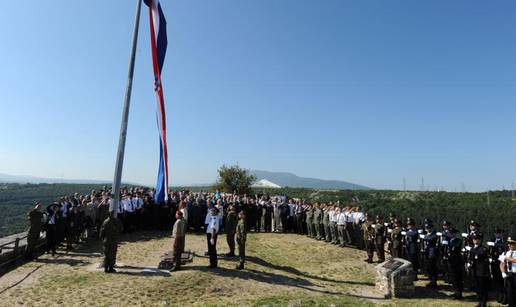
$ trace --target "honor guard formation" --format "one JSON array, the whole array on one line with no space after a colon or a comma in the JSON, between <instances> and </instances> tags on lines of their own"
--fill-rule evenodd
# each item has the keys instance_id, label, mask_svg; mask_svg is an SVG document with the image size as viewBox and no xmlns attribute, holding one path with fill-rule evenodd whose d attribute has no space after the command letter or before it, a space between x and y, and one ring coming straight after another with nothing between
<instances>
[{"instance_id":1,"label":"honor guard formation","mask_svg":"<svg viewBox=\"0 0 516 307\"><path fill-rule=\"evenodd\" d=\"M210 261L210 268L217 268L217 241L219 233L225 233L229 252L225 257L235 257L236 248L240 259L237 269L244 269L246 236L249 231L262 232L295 233L341 247L359 248L365 251L369 263L385 261L387 255L397 258L404 258L411 262L416 273L415 279L424 274L428 280L427 288L437 288L439 278L454 287L453 299L461 300L464 288L475 289L480 306L485 306L491 294L502 304L516 307L516 237L507 236L502 229L496 228L489 234L481 232L481 225L474 220L469 223L467 232L461 232L449 221L433 221L427 218L420 224L410 217L404 223L392 212L386 220L380 215L372 216L365 212L354 202L347 204L310 202L300 199L290 199L286 196L250 195L180 191L170 193L166 203L153 203L153 189L135 187L122 189L120 205L116 215L109 211L111 190L106 187L100 191L92 191L87 195L64 196L44 209L40 203L29 213L30 226L26 254L27 261L38 256L37 243L41 231L46 233L46 252L54 255L59 246L70 249L86 240L100 238L103 244L104 268L107 273L114 272L119 233L154 229L163 230L172 229L175 264L172 270L180 270L180 256L185 246L185 236L187 232L206 233L207 251Z\"/></svg>"}]
</instances>

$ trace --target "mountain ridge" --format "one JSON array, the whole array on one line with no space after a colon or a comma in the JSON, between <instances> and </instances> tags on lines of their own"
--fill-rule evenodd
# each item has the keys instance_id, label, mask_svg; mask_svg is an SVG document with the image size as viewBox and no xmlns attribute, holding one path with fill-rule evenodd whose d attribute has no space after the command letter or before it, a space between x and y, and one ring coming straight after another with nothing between
<instances>
[{"instance_id":1,"label":"mountain ridge","mask_svg":"<svg viewBox=\"0 0 516 307\"><path fill-rule=\"evenodd\" d=\"M371 188L366 186L361 185L345 181L337 180L329 180L306 177L301 177L288 172L275 172L259 170L249 170L249 172L257 177L257 180L265 179L283 187L301 188L324 189L344 189L367 190L371 190Z\"/></svg>"}]
</instances>

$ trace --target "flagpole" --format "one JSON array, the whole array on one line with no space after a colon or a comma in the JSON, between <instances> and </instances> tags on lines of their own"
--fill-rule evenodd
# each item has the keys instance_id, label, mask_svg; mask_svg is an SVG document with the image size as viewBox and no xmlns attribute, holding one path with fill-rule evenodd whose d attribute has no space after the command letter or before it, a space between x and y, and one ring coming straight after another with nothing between
<instances>
[{"instance_id":1,"label":"flagpole","mask_svg":"<svg viewBox=\"0 0 516 307\"><path fill-rule=\"evenodd\" d=\"M109 210L113 212L116 217L117 210L120 200L120 189L123 164L126 139L128 122L129 111L131 94L135 59L140 17L141 5L141 0L137 0L136 14L132 39L132 46L129 64L127 84L125 95L124 107L122 117L119 140L116 162L113 185L112 196L112 201Z\"/></svg>"}]
</instances>

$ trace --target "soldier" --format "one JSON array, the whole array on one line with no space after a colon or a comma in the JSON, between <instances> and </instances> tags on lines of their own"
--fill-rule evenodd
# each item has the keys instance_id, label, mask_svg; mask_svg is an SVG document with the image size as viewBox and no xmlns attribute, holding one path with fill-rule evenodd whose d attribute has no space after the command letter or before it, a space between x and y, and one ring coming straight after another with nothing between
<instances>
[{"instance_id":1,"label":"soldier","mask_svg":"<svg viewBox=\"0 0 516 307\"><path fill-rule=\"evenodd\" d=\"M346 207L343 211L345 218L344 216L345 222L345 226L344 231L346 243L348 245L356 244L358 247L358 241L356 233L357 225L355 221L355 213L354 213L352 208L350 207Z\"/></svg>"},{"instance_id":2,"label":"soldier","mask_svg":"<svg viewBox=\"0 0 516 307\"><path fill-rule=\"evenodd\" d=\"M366 213L364 223L362 224L363 238L365 244L365 248L367 253L367 257L368 257L365 261L369 263L373 263L373 257L375 245L374 246L375 240L375 234L369 214Z\"/></svg>"},{"instance_id":3,"label":"soldier","mask_svg":"<svg viewBox=\"0 0 516 307\"><path fill-rule=\"evenodd\" d=\"M510 307L516 306L516 240L509 237L507 241L510 249L499 258L500 262L500 269L505 282L506 302Z\"/></svg>"},{"instance_id":4,"label":"soldier","mask_svg":"<svg viewBox=\"0 0 516 307\"><path fill-rule=\"evenodd\" d=\"M175 264L172 271L177 271L180 269L181 261L181 256L184 250L185 244L186 224L184 220L182 211L178 210L176 213L176 220L173 227L172 236L174 238L173 251L174 256Z\"/></svg>"},{"instance_id":5,"label":"soldier","mask_svg":"<svg viewBox=\"0 0 516 307\"><path fill-rule=\"evenodd\" d=\"M437 279L438 273L437 264L439 255L438 242L438 237L434 228L432 220L427 220L425 224L426 235L424 236L425 248L424 252L427 272L429 280L427 287L432 288L437 288Z\"/></svg>"},{"instance_id":6,"label":"soldier","mask_svg":"<svg viewBox=\"0 0 516 307\"><path fill-rule=\"evenodd\" d=\"M417 282L418 278L417 276L419 268L419 235L417 230L415 226L415 222L411 217L407 221L407 225L408 229L405 236L405 254L408 260L412 263L414 271L415 279Z\"/></svg>"},{"instance_id":7,"label":"soldier","mask_svg":"<svg viewBox=\"0 0 516 307\"><path fill-rule=\"evenodd\" d=\"M319 231L320 239L321 240L325 240L325 235L324 230L325 232L324 225L324 218L325 204L320 204L319 207L320 211L319 216L319 223L317 226Z\"/></svg>"},{"instance_id":8,"label":"soldier","mask_svg":"<svg viewBox=\"0 0 516 307\"><path fill-rule=\"evenodd\" d=\"M400 222L396 220L394 223L394 229L390 232L391 252L391 256L395 258L401 258L402 256L402 243L403 237L401 233L402 232L401 227L401 222Z\"/></svg>"},{"instance_id":9,"label":"soldier","mask_svg":"<svg viewBox=\"0 0 516 307\"><path fill-rule=\"evenodd\" d=\"M387 223L386 232L387 249L388 251L391 255L391 257L393 253L392 248L392 243L390 234L391 234L393 229L395 228L396 216L393 212L389 213L389 222Z\"/></svg>"},{"instance_id":10,"label":"soldier","mask_svg":"<svg viewBox=\"0 0 516 307\"><path fill-rule=\"evenodd\" d=\"M451 222L444 220L442 223L442 232L437 234L440 238L440 254L442 255L441 260L441 266L443 271L444 279L445 283L452 283L451 276L453 274L449 271L449 267L448 260L449 262L448 253L449 243L451 239L456 234L450 234L451 226Z\"/></svg>"},{"instance_id":11,"label":"soldier","mask_svg":"<svg viewBox=\"0 0 516 307\"><path fill-rule=\"evenodd\" d=\"M331 237L329 229L330 229L330 207L325 205L324 207L323 216L323 223L322 221L324 233L324 238L326 242L330 242L331 241Z\"/></svg>"},{"instance_id":12,"label":"soldier","mask_svg":"<svg viewBox=\"0 0 516 307\"><path fill-rule=\"evenodd\" d=\"M338 217L340 210L337 206L333 206L333 209L331 210L330 221L330 229L331 239L332 237L331 243L336 245L339 244L339 241L337 237L337 225Z\"/></svg>"},{"instance_id":13,"label":"soldier","mask_svg":"<svg viewBox=\"0 0 516 307\"><path fill-rule=\"evenodd\" d=\"M491 272L491 276L493 283L493 288L497 293L497 303L503 303L506 301L504 287L504 283L500 268L500 264L499 257L505 253L506 249L506 243L504 239L504 231L500 228L496 227L494 233L494 237L492 241L488 242L489 256L490 268Z\"/></svg>"},{"instance_id":14,"label":"soldier","mask_svg":"<svg viewBox=\"0 0 516 307\"><path fill-rule=\"evenodd\" d=\"M109 216L103 223L101 227L100 233L100 237L103 241L104 255L104 271L107 273L112 273L117 271L114 268L116 261L118 238L119 234L123 231L123 226L120 220L115 217L115 212L110 212Z\"/></svg>"},{"instance_id":15,"label":"soldier","mask_svg":"<svg viewBox=\"0 0 516 307\"><path fill-rule=\"evenodd\" d=\"M240 259L239 265L235 269L240 270L244 269L245 257L245 247L246 239L247 233L246 235L245 218L245 214L241 211L238 216L239 218L238 223L236 229L236 237L238 246L239 254L239 261Z\"/></svg>"},{"instance_id":16,"label":"soldier","mask_svg":"<svg viewBox=\"0 0 516 307\"><path fill-rule=\"evenodd\" d=\"M311 205L307 205L306 215L305 219L308 235L308 237L313 238L314 236L313 232L312 231L313 213L313 209Z\"/></svg>"},{"instance_id":17,"label":"soldier","mask_svg":"<svg viewBox=\"0 0 516 307\"><path fill-rule=\"evenodd\" d=\"M229 253L226 254L226 257L233 257L235 256L234 252L235 248L235 233L237 226L237 216L236 207L232 204L229 211L227 215L226 224L226 234L227 242L229 249Z\"/></svg>"},{"instance_id":18,"label":"soldier","mask_svg":"<svg viewBox=\"0 0 516 307\"><path fill-rule=\"evenodd\" d=\"M483 307L487 306L488 293L489 285L489 278L490 274L489 269L489 255L487 249L482 246L482 236L478 233L472 236L474 246L471 249L468 256L468 266L470 269L473 277L475 281L475 285L478 298L479 302L479 306Z\"/></svg>"},{"instance_id":19,"label":"soldier","mask_svg":"<svg viewBox=\"0 0 516 307\"><path fill-rule=\"evenodd\" d=\"M381 263L385 261L385 252L384 248L385 244L385 227L383 223L383 221L380 215L376 215L376 224L372 225L374 229L374 243L378 259L378 263Z\"/></svg>"},{"instance_id":20,"label":"soldier","mask_svg":"<svg viewBox=\"0 0 516 307\"><path fill-rule=\"evenodd\" d=\"M30 226L27 237L27 244L25 254L25 260L31 260L35 258L35 254L36 246L38 242L42 228L42 224L43 214L41 211L41 203L36 203L35 207L28 213L28 217L30 224Z\"/></svg>"},{"instance_id":21,"label":"soldier","mask_svg":"<svg viewBox=\"0 0 516 307\"><path fill-rule=\"evenodd\" d=\"M450 274L451 281L454 289L453 299L459 300L462 299L463 285L463 269L464 265L463 258L461 253L462 247L462 243L461 236L459 231L453 228L449 228L447 232L447 236L443 238L442 245L446 247L444 250L445 254L442 256L448 258L446 263L448 267L447 269Z\"/></svg>"},{"instance_id":22,"label":"soldier","mask_svg":"<svg viewBox=\"0 0 516 307\"><path fill-rule=\"evenodd\" d=\"M104 198L99 205L98 204L96 219L97 217L96 223L97 229L97 233L100 233L100 230L103 223L108 217L109 215L109 202L108 198Z\"/></svg>"},{"instance_id":23,"label":"soldier","mask_svg":"<svg viewBox=\"0 0 516 307\"><path fill-rule=\"evenodd\" d=\"M313 217L312 222L312 226L313 230L312 230L317 240L321 240L321 231L319 225L320 227L321 217L321 210L318 204L316 202L314 209Z\"/></svg>"},{"instance_id":24,"label":"soldier","mask_svg":"<svg viewBox=\"0 0 516 307\"><path fill-rule=\"evenodd\" d=\"M339 245L340 247L344 247L345 245L345 237L346 217L346 213L344 207L343 209L339 209L338 213L339 212L337 220L337 225L339 240Z\"/></svg>"}]
</instances>

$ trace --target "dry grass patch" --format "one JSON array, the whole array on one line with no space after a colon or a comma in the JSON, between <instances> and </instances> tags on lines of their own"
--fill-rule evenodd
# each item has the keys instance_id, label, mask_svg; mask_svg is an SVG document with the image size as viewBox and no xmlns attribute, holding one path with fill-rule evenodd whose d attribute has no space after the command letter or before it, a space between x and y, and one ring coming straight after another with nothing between
<instances>
[{"instance_id":1,"label":"dry grass patch","mask_svg":"<svg viewBox=\"0 0 516 307\"><path fill-rule=\"evenodd\" d=\"M25 305L36 306L54 305L77 306L165 306L176 305L229 306L370 306L375 304L408 306L449 305L452 301L441 298L429 300L424 298L405 300L369 300L374 294L374 267L363 262L364 253L353 249L344 249L298 235L262 234L249 234L247 248L248 262L244 271L233 270L238 260L220 258L218 270L207 269L208 259L203 255L207 248L205 235L187 235L186 248L195 252L194 262L186 265L182 271L172 273L148 274L143 270L156 268L162 254L172 248L168 233L146 232L126 235L119 249L118 262L123 265L117 274L105 274L95 269L101 260L99 243L91 243L69 254L62 254L56 258L44 256L37 262L29 263L10 272L0 279L0 305L11 306ZM221 236L218 243L219 255L228 252L225 236ZM7 289L19 280L24 280L14 287ZM33 271L29 278L24 279L27 274Z\"/></svg>"}]
</instances>

